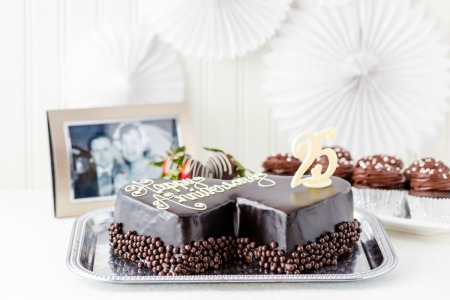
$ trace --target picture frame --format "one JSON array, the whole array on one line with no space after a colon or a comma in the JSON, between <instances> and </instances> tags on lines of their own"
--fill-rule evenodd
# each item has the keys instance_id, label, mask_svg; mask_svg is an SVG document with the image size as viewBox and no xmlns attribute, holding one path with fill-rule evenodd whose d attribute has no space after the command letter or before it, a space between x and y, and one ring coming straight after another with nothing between
<instances>
[{"instance_id":1,"label":"picture frame","mask_svg":"<svg viewBox=\"0 0 450 300\"><path fill-rule=\"evenodd\" d=\"M167 151L184 145L192 155L195 151L195 147L193 130L188 103L181 103L136 105L92 108L47 110L47 118L50 148L54 210L55 218L76 217L93 210L114 205L118 189L127 182L149 178L157 178L161 173L161 169L150 165L150 161L162 160Z\"/></svg>"}]
</instances>

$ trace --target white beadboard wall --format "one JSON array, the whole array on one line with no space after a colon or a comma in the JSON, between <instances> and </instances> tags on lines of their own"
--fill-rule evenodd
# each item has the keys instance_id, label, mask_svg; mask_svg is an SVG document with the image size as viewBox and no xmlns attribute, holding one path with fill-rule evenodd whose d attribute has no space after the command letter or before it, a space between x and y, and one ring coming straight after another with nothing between
<instances>
[{"instance_id":1,"label":"white beadboard wall","mask_svg":"<svg viewBox=\"0 0 450 300\"><path fill-rule=\"evenodd\" d=\"M2 42L0 49L0 94L2 98L0 104L0 165L4 169L0 173L0 189L51 189L51 179L46 110L66 107L61 99L62 73L64 64L72 45L89 32L100 26L120 22L141 23L139 15L140 0L1 0L0 5L0 35ZM199 156L203 159L205 154L201 152L201 146L219 147L233 154L249 168L258 171L264 158L271 153L288 150L289 146L283 136L278 133L276 123L271 120L270 111L265 101L267 97L261 88L264 69L262 56L268 49L264 46L255 52L233 61L213 62L192 59L180 56L187 83L186 98L191 104ZM432 155L450 163L450 114L445 124L440 127L438 136L428 140L421 151L421 155ZM450 0L415 0L425 4L428 15L436 18L438 26L444 31L446 44L450 44ZM414 157L406 157L407 162Z\"/></svg>"}]
</instances>

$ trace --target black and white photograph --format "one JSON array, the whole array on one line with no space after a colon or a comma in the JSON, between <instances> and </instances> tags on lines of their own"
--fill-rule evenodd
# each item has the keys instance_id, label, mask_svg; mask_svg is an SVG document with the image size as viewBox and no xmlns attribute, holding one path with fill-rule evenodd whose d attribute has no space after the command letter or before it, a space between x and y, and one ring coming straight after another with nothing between
<instances>
[{"instance_id":1,"label":"black and white photograph","mask_svg":"<svg viewBox=\"0 0 450 300\"><path fill-rule=\"evenodd\" d=\"M131 120L116 121L105 123L67 124L67 131L70 144L71 174L71 181L74 201L85 200L95 197L102 197L115 195L122 186L131 181L149 178L157 178L161 171L159 167L151 166L148 162L162 159L168 150L179 146L179 136L177 130L177 119Z\"/></svg>"},{"instance_id":2,"label":"black and white photograph","mask_svg":"<svg viewBox=\"0 0 450 300\"><path fill-rule=\"evenodd\" d=\"M129 182L161 177L161 168L149 163L162 161L167 155L168 151L183 146L195 151L194 135L189 106L185 101L181 103L133 105L71 109L50 110L47 114L48 122L54 205L54 212L56 217L78 216L94 209L108 207L114 205L119 189Z\"/></svg>"}]
</instances>

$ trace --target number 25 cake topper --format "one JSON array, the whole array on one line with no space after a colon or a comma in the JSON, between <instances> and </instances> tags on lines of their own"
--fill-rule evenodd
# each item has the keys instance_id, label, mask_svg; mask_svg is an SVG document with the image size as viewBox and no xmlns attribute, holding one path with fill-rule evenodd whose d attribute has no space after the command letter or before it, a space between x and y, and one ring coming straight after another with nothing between
<instances>
[{"instance_id":1,"label":"number 25 cake topper","mask_svg":"<svg viewBox=\"0 0 450 300\"><path fill-rule=\"evenodd\" d=\"M337 156L334 150L330 148L322 149L322 141L325 136L330 141L335 138L336 130L332 127L313 133L300 133L294 140L291 147L292 155L300 159L302 163L291 181L291 187L293 188L301 184L303 184L308 187L315 188L323 188L331 185L332 183L330 178L335 172L337 165ZM326 171L322 174L322 165L318 164L310 171L312 176L304 178L303 176L310 166L314 163L315 159L323 155L327 155L329 163ZM308 143L303 143L305 139Z\"/></svg>"}]
</instances>

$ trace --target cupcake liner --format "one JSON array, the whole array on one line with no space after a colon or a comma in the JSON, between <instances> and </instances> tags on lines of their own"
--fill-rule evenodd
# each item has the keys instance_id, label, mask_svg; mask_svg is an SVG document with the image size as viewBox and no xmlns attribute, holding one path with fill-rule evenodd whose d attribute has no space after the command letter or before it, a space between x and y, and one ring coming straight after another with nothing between
<instances>
[{"instance_id":1,"label":"cupcake liner","mask_svg":"<svg viewBox=\"0 0 450 300\"><path fill-rule=\"evenodd\" d=\"M446 223L450 224L450 198L441 198L421 197L417 196L407 195L407 201L410 211L411 219L422 220Z\"/></svg>"},{"instance_id":2,"label":"cupcake liner","mask_svg":"<svg viewBox=\"0 0 450 300\"><path fill-rule=\"evenodd\" d=\"M376 214L403 218L407 217L409 213L406 199L407 191L405 190L386 190L380 189L358 188L352 187L354 203L356 207L365 209Z\"/></svg>"}]
</instances>

